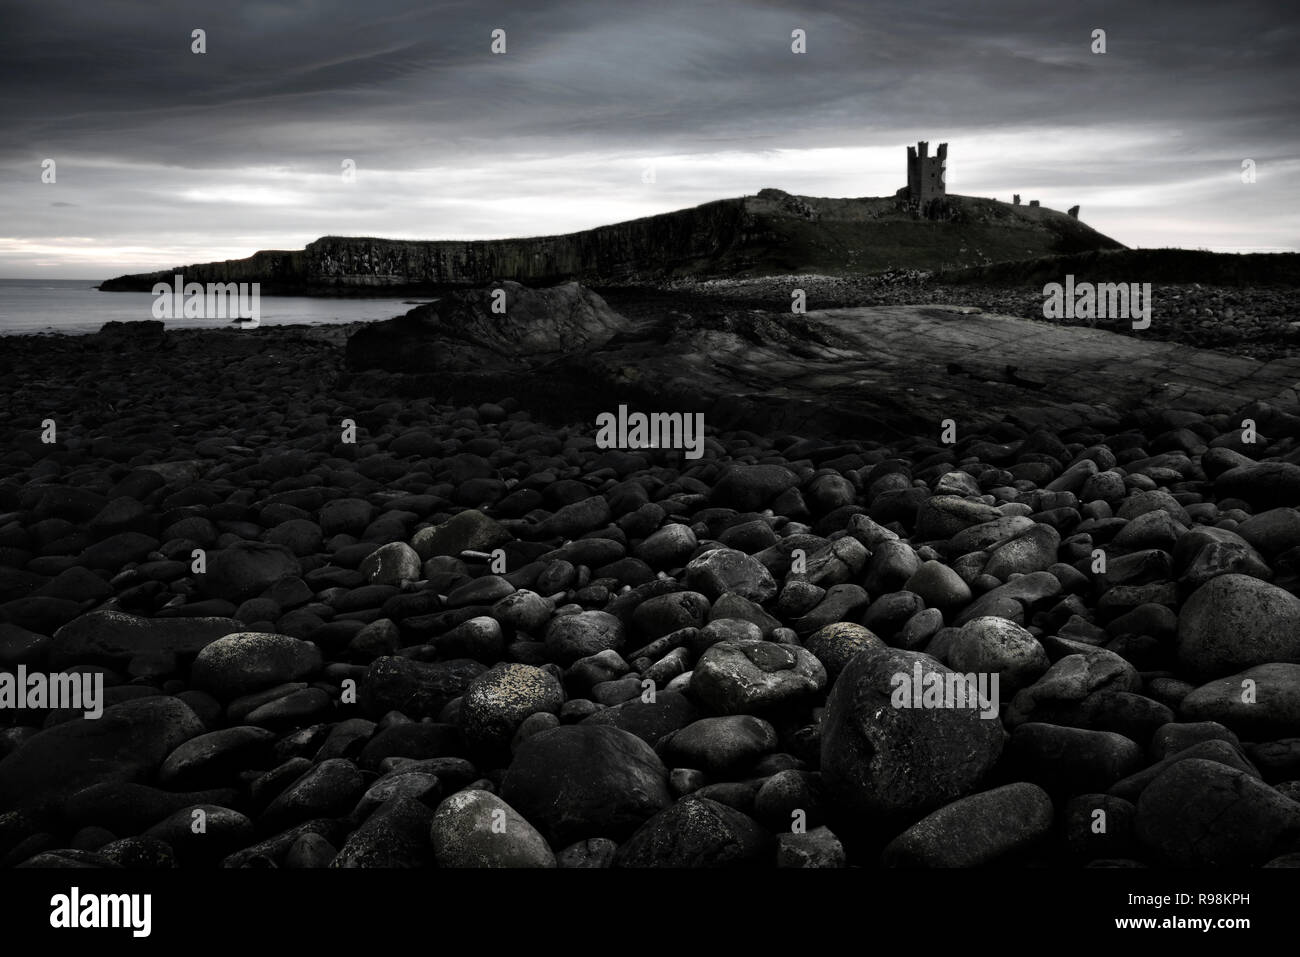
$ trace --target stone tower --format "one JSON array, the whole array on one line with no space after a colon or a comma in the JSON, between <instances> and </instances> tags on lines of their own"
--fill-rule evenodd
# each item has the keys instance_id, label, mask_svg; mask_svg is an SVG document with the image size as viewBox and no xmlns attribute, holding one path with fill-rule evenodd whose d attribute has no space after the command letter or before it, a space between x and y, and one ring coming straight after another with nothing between
<instances>
[{"instance_id":1,"label":"stone tower","mask_svg":"<svg viewBox=\"0 0 1300 957\"><path fill-rule=\"evenodd\" d=\"M939 143L937 155L933 157L928 157L928 141L919 141L917 147L907 147L907 178L908 199L923 209L933 200L942 200L946 195L946 185L945 180L947 143Z\"/></svg>"}]
</instances>

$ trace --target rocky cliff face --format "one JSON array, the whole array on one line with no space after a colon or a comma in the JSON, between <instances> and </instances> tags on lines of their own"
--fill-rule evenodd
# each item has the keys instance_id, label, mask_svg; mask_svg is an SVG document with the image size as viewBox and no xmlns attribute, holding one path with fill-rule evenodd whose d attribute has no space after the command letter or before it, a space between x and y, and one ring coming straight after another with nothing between
<instances>
[{"instance_id":1,"label":"rocky cliff face","mask_svg":"<svg viewBox=\"0 0 1300 957\"><path fill-rule=\"evenodd\" d=\"M259 281L265 292L344 294L376 290L425 290L509 280L541 285L575 279L594 286L651 283L666 279L801 272L846 275L897 267L931 269L1122 246L1063 213L966 197L950 197L945 221L916 220L893 198L827 199L793 196L778 190L764 190L756 196L712 202L693 208L559 236L483 241L404 241L369 238L323 237L300 251L262 251L249 258L120 277L102 284L104 290L145 290L181 271L188 282Z\"/></svg>"}]
</instances>

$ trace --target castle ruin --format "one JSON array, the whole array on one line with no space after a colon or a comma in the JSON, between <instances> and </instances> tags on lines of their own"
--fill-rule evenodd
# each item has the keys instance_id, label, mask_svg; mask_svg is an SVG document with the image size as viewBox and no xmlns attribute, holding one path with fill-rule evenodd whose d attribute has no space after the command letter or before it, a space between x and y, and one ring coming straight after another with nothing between
<instances>
[{"instance_id":1,"label":"castle ruin","mask_svg":"<svg viewBox=\"0 0 1300 957\"><path fill-rule=\"evenodd\" d=\"M934 156L929 156L929 142L919 140L917 145L907 147L907 185L897 190L894 198L898 208L909 211L915 216L935 220L951 220L960 217L960 207L948 205L946 189L946 175L947 143L940 143ZM1022 202L1021 194L1013 194L1012 205L1020 206ZM1070 217L1078 219L1079 206L1073 206L1069 211ZM1040 208L1039 199L1028 200L1028 208Z\"/></svg>"},{"instance_id":2,"label":"castle ruin","mask_svg":"<svg viewBox=\"0 0 1300 957\"><path fill-rule=\"evenodd\" d=\"M907 199L924 210L934 200L943 200L946 195L946 186L945 182L947 143L940 143L935 157L928 156L929 143L925 141L919 141L917 147L907 147Z\"/></svg>"},{"instance_id":3,"label":"castle ruin","mask_svg":"<svg viewBox=\"0 0 1300 957\"><path fill-rule=\"evenodd\" d=\"M936 156L929 156L929 143L920 140L916 147L907 147L907 185L898 189L894 197L900 209L910 211L913 216L936 220L952 218L953 212L948 206L946 196L946 167L947 143L940 144Z\"/></svg>"}]
</instances>

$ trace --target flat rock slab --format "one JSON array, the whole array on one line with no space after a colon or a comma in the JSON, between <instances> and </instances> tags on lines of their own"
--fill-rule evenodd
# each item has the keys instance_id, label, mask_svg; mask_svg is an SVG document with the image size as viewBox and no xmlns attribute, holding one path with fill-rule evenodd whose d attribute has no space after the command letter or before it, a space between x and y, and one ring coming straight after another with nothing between
<instances>
[{"instance_id":1,"label":"flat rock slab","mask_svg":"<svg viewBox=\"0 0 1300 957\"><path fill-rule=\"evenodd\" d=\"M535 357L522 369L517 357L498 365L442 363L435 383L463 401L495 398L502 373L509 368L516 396L562 419L589 418L609 409L612 397L642 411L701 411L708 426L807 435L936 433L942 418L956 418L960 427L983 427L1014 414L1028 426L1062 429L1148 407L1214 412L1234 411L1253 399L1294 406L1300 382L1300 357L1263 362L1097 328L1066 327L947 305L904 305L833 309L798 315L757 311L693 316L671 312L633 323L611 339L578 355ZM413 374L407 388L422 395L422 376ZM387 365L391 372L405 369L394 360Z\"/></svg>"},{"instance_id":2,"label":"flat rock slab","mask_svg":"<svg viewBox=\"0 0 1300 957\"><path fill-rule=\"evenodd\" d=\"M1145 405L1208 412L1233 410L1254 399L1294 402L1292 390L1300 383L1300 358L1265 362L1164 342L1148 341L1102 329L1071 328L947 306L881 306L811 312L804 318L833 333L834 346L810 346L802 356L747 341L744 348L722 349L675 359L677 376L684 374L679 361L713 367L713 377L737 383L766 383L762 399L806 408L810 426L832 406L895 426L917 417L930 429L950 414L978 424L997 422L1010 413L1029 423L1058 429L1080 423L1099 405L1120 412Z\"/></svg>"}]
</instances>

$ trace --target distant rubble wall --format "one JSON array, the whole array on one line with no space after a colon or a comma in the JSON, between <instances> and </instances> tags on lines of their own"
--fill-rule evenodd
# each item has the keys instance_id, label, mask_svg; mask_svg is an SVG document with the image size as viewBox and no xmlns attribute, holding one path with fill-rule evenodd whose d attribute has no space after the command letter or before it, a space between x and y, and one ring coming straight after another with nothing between
<instances>
[{"instance_id":1,"label":"distant rubble wall","mask_svg":"<svg viewBox=\"0 0 1300 957\"><path fill-rule=\"evenodd\" d=\"M1059 282L1069 273L1078 282L1140 281L1158 283L1200 283L1206 285L1300 287L1300 253L1254 253L1232 254L1174 248L1097 250L943 271L935 277L937 282L959 284L981 284L1005 287L1026 286L1039 289L1046 282Z\"/></svg>"}]
</instances>

